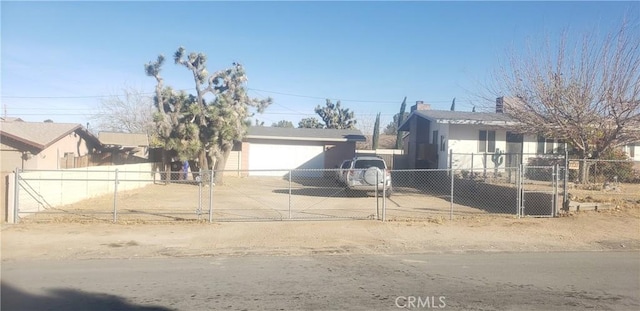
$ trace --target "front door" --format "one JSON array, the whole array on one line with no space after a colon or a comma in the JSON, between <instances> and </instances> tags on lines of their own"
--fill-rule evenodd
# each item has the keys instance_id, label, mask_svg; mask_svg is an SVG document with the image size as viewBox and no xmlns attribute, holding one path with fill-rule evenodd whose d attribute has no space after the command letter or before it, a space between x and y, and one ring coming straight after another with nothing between
<instances>
[{"instance_id":1,"label":"front door","mask_svg":"<svg viewBox=\"0 0 640 311\"><path fill-rule=\"evenodd\" d=\"M512 132L507 131L506 136L506 149L505 153L506 159L506 168L513 168L517 167L522 163L523 141L523 134Z\"/></svg>"}]
</instances>

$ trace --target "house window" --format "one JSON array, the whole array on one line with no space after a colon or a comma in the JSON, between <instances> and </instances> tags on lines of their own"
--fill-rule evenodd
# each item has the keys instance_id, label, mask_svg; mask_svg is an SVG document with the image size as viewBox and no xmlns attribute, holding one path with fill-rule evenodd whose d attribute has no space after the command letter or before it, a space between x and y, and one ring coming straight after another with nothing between
<instances>
[{"instance_id":1,"label":"house window","mask_svg":"<svg viewBox=\"0 0 640 311\"><path fill-rule=\"evenodd\" d=\"M478 151L481 152L488 152L492 153L495 152L496 140L495 142L496 135L495 131L481 130L479 132L478 147Z\"/></svg>"},{"instance_id":2,"label":"house window","mask_svg":"<svg viewBox=\"0 0 640 311\"><path fill-rule=\"evenodd\" d=\"M445 151L445 139L444 135L441 135L440 138L440 151L443 152Z\"/></svg>"},{"instance_id":3,"label":"house window","mask_svg":"<svg viewBox=\"0 0 640 311\"><path fill-rule=\"evenodd\" d=\"M536 153L539 154L544 154L545 150L545 139L542 135L538 135L537 140L537 149Z\"/></svg>"},{"instance_id":4,"label":"house window","mask_svg":"<svg viewBox=\"0 0 640 311\"><path fill-rule=\"evenodd\" d=\"M436 130L434 130L432 134L432 144L437 146L438 142L438 131Z\"/></svg>"},{"instance_id":5,"label":"house window","mask_svg":"<svg viewBox=\"0 0 640 311\"><path fill-rule=\"evenodd\" d=\"M629 157L633 159L634 157L635 159L635 145L630 145L628 146L629 148Z\"/></svg>"},{"instance_id":6,"label":"house window","mask_svg":"<svg viewBox=\"0 0 640 311\"><path fill-rule=\"evenodd\" d=\"M557 149L557 153L562 154L566 153L565 152L565 144L566 144L564 140L558 140L557 143L558 144Z\"/></svg>"},{"instance_id":7,"label":"house window","mask_svg":"<svg viewBox=\"0 0 640 311\"><path fill-rule=\"evenodd\" d=\"M555 143L554 139L546 139L545 144L545 153L549 154L553 154L554 152L554 143Z\"/></svg>"},{"instance_id":8,"label":"house window","mask_svg":"<svg viewBox=\"0 0 640 311\"><path fill-rule=\"evenodd\" d=\"M537 154L545 154L564 153L564 143L562 140L558 140L542 137L544 136L539 135L537 141ZM555 148L557 143L558 147L557 151Z\"/></svg>"}]
</instances>

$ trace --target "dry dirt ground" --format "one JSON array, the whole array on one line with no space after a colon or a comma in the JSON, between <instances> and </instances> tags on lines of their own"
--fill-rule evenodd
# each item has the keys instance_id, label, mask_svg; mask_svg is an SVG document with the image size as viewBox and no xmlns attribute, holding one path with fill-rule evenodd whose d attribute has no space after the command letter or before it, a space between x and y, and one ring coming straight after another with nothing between
<instances>
[{"instance_id":1,"label":"dry dirt ground","mask_svg":"<svg viewBox=\"0 0 640 311\"><path fill-rule=\"evenodd\" d=\"M556 218L475 217L458 217L453 220L439 218L417 221L391 221L383 222L371 220L239 222L212 223L196 222L181 223L113 224L102 222L75 222L23 223L15 225L4 225L2 231L2 261L38 259L146 258L165 257L212 256L231 256L253 254L280 255L299 255L344 253L359 254L383 254L443 252L485 252L623 250L640 251L640 208L626 208L599 212L582 212Z\"/></svg>"},{"instance_id":2,"label":"dry dirt ground","mask_svg":"<svg viewBox=\"0 0 640 311\"><path fill-rule=\"evenodd\" d=\"M208 219L209 206L212 206L212 219L217 220L251 220L314 219L342 218L361 219L381 218L383 201L381 197L376 201L375 193L356 193L348 196L344 187L336 183L331 179L312 179L290 184L287 180L270 177L254 178L227 178L225 185L213 187L213 191L207 186L199 187L195 184L171 184L167 185L151 184L141 188L118 192L116 198L117 220L122 221L159 221L198 220L198 206L200 206L200 219ZM449 196L440 197L411 188L396 187L393 196L387 200L386 216L390 218L424 218L449 216L450 212ZM114 194L108 194L67 205L41 210L34 214L20 213L23 222L44 222L113 220L114 202ZM469 215L488 214L484 210L455 203L453 215ZM36 201L25 193L20 199L21 206L36 205ZM515 215L515 196L511 210L499 211Z\"/></svg>"},{"instance_id":3,"label":"dry dirt ground","mask_svg":"<svg viewBox=\"0 0 640 311\"><path fill-rule=\"evenodd\" d=\"M334 178L301 178L291 183L286 179L275 177L225 178L225 184L213 187L174 183L168 185L150 184L144 187L95 197L67 205L44 209L38 207L37 201L25 191L21 192L20 201L23 222L114 221L114 204L117 212L117 220L121 222L142 221L176 221L208 219L210 206L213 221L236 220L271 220L294 219L300 220L342 218L357 219L380 219L383 214L389 219L427 220L434 218L447 218L451 215L464 217L485 215L490 217L516 215L517 192L513 185L484 188L456 188L453 205L451 205L449 190L439 194L428 187L420 188L407 186L408 176L396 175L393 194L389 199L376 199L374 193L347 195L345 187L335 182ZM584 202L604 202L610 207L640 207L640 184L624 186L616 191L570 189L572 200ZM550 200L536 201L531 190L552 194L553 190L549 183L525 184L525 205L532 205L541 211L538 215L550 215ZM436 186L450 181L424 178L423 182ZM59 193L62 197L75 195L72 193ZM524 212L528 214L535 210L526 207ZM66 191L74 191L74 187L65 187ZM28 214L23 211L39 211L34 214Z\"/></svg>"}]
</instances>

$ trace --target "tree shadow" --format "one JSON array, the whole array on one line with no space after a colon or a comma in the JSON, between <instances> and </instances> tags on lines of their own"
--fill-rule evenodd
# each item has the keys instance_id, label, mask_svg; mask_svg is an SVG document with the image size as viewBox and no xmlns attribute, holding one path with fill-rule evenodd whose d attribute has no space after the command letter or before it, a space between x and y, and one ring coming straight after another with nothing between
<instances>
[{"instance_id":1,"label":"tree shadow","mask_svg":"<svg viewBox=\"0 0 640 311\"><path fill-rule=\"evenodd\" d=\"M113 295L97 293L91 293L79 291L75 289L59 288L51 289L47 295L36 295L28 293L8 284L3 281L0 286L1 294L0 309L4 311L19 310L48 310L52 311L63 310L91 310L96 311L109 310L132 311L162 311L175 310L169 308L158 306L145 306L137 305L127 302L125 298Z\"/></svg>"}]
</instances>

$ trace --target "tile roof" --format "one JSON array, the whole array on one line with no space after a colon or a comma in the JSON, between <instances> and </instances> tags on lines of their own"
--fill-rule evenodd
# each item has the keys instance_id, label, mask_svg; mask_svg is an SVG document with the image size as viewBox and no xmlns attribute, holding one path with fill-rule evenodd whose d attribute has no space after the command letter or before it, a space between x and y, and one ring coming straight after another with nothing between
<instances>
[{"instance_id":1,"label":"tile roof","mask_svg":"<svg viewBox=\"0 0 640 311\"><path fill-rule=\"evenodd\" d=\"M55 142L78 129L82 128L81 124L61 123L35 122L0 122L0 135L11 138L40 149L44 149Z\"/></svg>"},{"instance_id":2,"label":"tile roof","mask_svg":"<svg viewBox=\"0 0 640 311\"><path fill-rule=\"evenodd\" d=\"M366 139L359 130L320 129L300 128L287 128L275 127L253 126L248 128L248 132L245 138L261 138L270 139L293 140L334 141L363 141Z\"/></svg>"}]
</instances>

